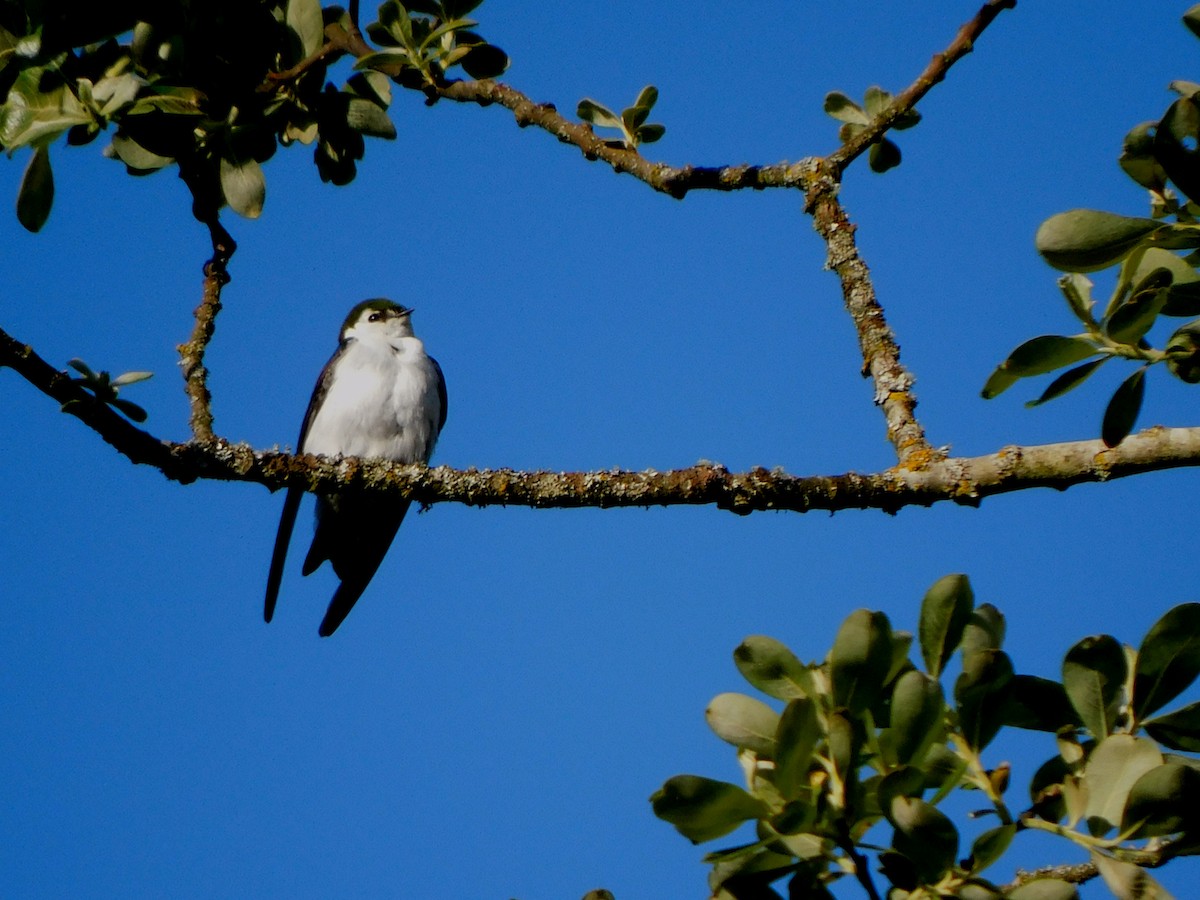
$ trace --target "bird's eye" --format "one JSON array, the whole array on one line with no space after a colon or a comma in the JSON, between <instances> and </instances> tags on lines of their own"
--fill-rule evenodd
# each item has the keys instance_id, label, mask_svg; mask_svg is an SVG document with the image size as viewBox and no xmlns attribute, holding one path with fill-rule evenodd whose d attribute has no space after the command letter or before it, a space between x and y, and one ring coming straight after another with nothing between
<instances>
[{"instance_id":1,"label":"bird's eye","mask_svg":"<svg viewBox=\"0 0 1200 900\"><path fill-rule=\"evenodd\" d=\"M383 318L382 313L378 312L374 312L370 314L368 321L371 322L378 322Z\"/></svg>"}]
</instances>

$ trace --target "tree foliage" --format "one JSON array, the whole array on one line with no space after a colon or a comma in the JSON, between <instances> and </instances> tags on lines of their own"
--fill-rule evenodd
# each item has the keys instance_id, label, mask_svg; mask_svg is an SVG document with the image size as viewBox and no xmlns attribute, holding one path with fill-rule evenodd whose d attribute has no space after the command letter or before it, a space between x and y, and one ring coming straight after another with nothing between
<instances>
[{"instance_id":1,"label":"tree foliage","mask_svg":"<svg viewBox=\"0 0 1200 900\"><path fill-rule=\"evenodd\" d=\"M889 898L1076 898L1076 886L1053 875L997 884L994 868L1025 831L1055 834L1087 852L1119 898L1166 896L1142 867L1200 852L1200 702L1163 711L1200 677L1200 602L1176 606L1153 626L1134 650L1108 635L1085 637L1066 651L1060 681L1017 673L1004 647L1004 616L990 603L977 604L966 576L949 574L930 587L922 602L916 635L893 629L885 613L857 609L845 619L825 659L804 665L784 644L765 636L749 636L733 652L740 673L767 701L739 693L720 693L705 712L712 731L736 748L745 786L694 775L673 776L651 797L654 812L694 843L707 843L753 822L754 840L709 852L710 887L717 899L779 897L772 885L782 881L789 897L827 897L834 881L857 876L870 896L878 896L870 871L876 867L890 885ZM1013 790L1010 766L986 763L988 748L1005 727L1044 732L1053 751L1033 772L1026 790ZM980 798L970 824L957 824L939 805L961 791Z\"/></svg>"},{"instance_id":2,"label":"tree foliage","mask_svg":"<svg viewBox=\"0 0 1200 900\"><path fill-rule=\"evenodd\" d=\"M824 157L771 166L673 167L648 161L641 151L664 136L666 125L649 120L659 92L649 84L620 112L588 97L578 101L576 122L494 80L508 68L508 56L478 32L477 0L386 0L360 29L358 4L322 7L319 0L235 0L53 4L0 0L0 147L28 157L15 208L21 225L33 232L45 225L54 203L53 153L107 136L105 153L137 177L174 167L192 194L192 214L210 229L214 247L192 338L180 350L193 410L193 442L171 445L128 425L146 413L118 392L150 373L110 374L73 359L74 379L52 369L31 350L0 331L0 365L11 366L137 462L149 462L180 481L209 476L319 489L379 475L369 464L348 473L315 461L228 447L212 432L203 362L233 246L219 218L226 207L249 219L262 214L268 191L262 164L282 146L310 146L319 178L339 186L352 182L371 138L395 138L392 88L418 91L430 105L446 99L507 107L521 126L533 125L678 199L692 190L796 189L828 248L897 457L897 466L875 476L842 475L804 480L759 469L738 477L708 464L677 473L532 474L391 472L363 483L419 498L551 506L715 503L733 511L898 506L944 500L972 504L991 491L1109 478L1129 458L1129 472L1200 462L1196 445L1145 444L1160 455L1146 462L1114 453L1098 465L1099 446L1026 450L1015 459L955 460L930 444L915 416L911 383L836 194L845 169L861 154L876 173L898 166L902 152L889 135L921 121L914 105L1013 0L990 0L910 88L896 94L871 86L860 103L835 90L824 101L842 144ZM710 887L718 898L770 898L783 881L790 897L824 897L836 880L852 875L875 898L874 864L891 887L888 897L1061 898L1076 896L1074 884L1052 876L1003 884L993 868L1026 831L1050 832L1088 852L1096 874L1120 897L1158 896L1146 868L1199 851L1200 703L1173 705L1200 674L1200 603L1168 611L1134 650L1109 635L1086 637L1067 649L1058 682L1019 673L1004 648L1004 617L993 605L976 603L966 577L953 575L936 582L925 596L915 634L895 630L883 611L856 610L846 618L825 660L806 664L772 637L749 636L733 654L742 676L767 699L724 692L705 711L711 730L737 749L745 786L694 775L673 776L652 796L653 812L695 843L714 841L751 822L754 840L709 853ZM988 379L982 394L995 397L1022 379L1058 373L1031 406L1063 396L1118 356L1138 366L1116 386L1101 423L1103 445L1129 447L1151 367L1161 364L1183 383L1200 383L1200 318L1173 329L1157 349L1148 338L1161 319L1200 317L1200 84L1180 81L1164 115L1129 132L1120 161L1125 174L1150 193L1149 217L1076 209L1050 217L1037 232L1036 250L1062 274L1058 286L1082 332L1034 337L1018 346ZM984 761L993 739L1011 727L1053 734L1053 752L1030 778L1027 801L1012 800L1009 767ZM955 823L941 803L967 790L982 798L983 811L968 823ZM1111 270L1116 283L1101 310L1088 275ZM1199 6L1183 18L1200 37Z\"/></svg>"}]
</instances>

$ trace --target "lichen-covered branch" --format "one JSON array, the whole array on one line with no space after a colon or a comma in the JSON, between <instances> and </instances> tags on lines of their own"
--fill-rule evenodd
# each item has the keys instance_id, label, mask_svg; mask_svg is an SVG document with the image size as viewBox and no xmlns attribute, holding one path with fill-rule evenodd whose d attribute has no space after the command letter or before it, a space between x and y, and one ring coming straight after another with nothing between
<instances>
[{"instance_id":1,"label":"lichen-covered branch","mask_svg":"<svg viewBox=\"0 0 1200 900\"><path fill-rule=\"evenodd\" d=\"M161 440L131 424L40 358L33 350L0 330L0 367L9 367L60 403L77 400L70 411L133 462L154 467L173 480L186 483L200 479L251 482L275 489L291 485L315 492L353 484L403 494L425 504L457 502L473 506L508 505L541 508L597 508L682 505L711 505L740 514L769 510L804 512L815 510L876 509L893 512L910 505L926 506L945 501L974 506L986 497L1038 487L1065 488L1081 483L1105 481L1169 468L1200 466L1200 428L1152 428L1130 437L1111 450L1096 440L1002 449L979 457L934 459L920 468L902 465L871 474L800 476L760 469L735 474L718 465L699 465L671 471L532 472L504 469L464 470L353 459L330 459L263 451L218 439L208 442L177 443Z\"/></svg>"},{"instance_id":2,"label":"lichen-covered branch","mask_svg":"<svg viewBox=\"0 0 1200 900\"><path fill-rule=\"evenodd\" d=\"M190 426L195 439L204 442L214 440L211 395L207 386L208 371L204 365L204 356L215 329L215 319L221 308L221 289L229 280L226 267L236 248L236 243L219 221L216 212L212 211L203 219L211 234L214 255L205 265L201 300L194 312L194 326L188 341L179 345L180 363L190 407Z\"/></svg>"},{"instance_id":3,"label":"lichen-covered branch","mask_svg":"<svg viewBox=\"0 0 1200 900\"><path fill-rule=\"evenodd\" d=\"M887 436L895 448L900 464L919 467L944 456L930 445L915 414L916 399L911 390L914 378L900 362L900 350L877 298L868 268L858 252L854 235L855 230L838 198L838 184L830 177L818 181L808 195L807 209L812 214L815 228L827 244L827 266L838 275L842 286L844 303L855 325L863 360L863 374L871 377L875 387L875 402L883 410L887 424Z\"/></svg>"}]
</instances>

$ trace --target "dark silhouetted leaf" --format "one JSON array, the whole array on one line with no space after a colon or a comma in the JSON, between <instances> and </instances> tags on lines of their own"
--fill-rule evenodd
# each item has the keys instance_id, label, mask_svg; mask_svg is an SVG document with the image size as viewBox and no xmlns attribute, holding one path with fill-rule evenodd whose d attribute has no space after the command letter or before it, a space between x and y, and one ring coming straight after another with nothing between
<instances>
[{"instance_id":1,"label":"dark silhouetted leaf","mask_svg":"<svg viewBox=\"0 0 1200 900\"><path fill-rule=\"evenodd\" d=\"M1010 693L1003 712L1003 725L1053 733L1064 727L1083 724L1071 703L1063 686L1057 682L1034 676L1018 674L1012 680Z\"/></svg>"},{"instance_id":2,"label":"dark silhouetted leaf","mask_svg":"<svg viewBox=\"0 0 1200 900\"><path fill-rule=\"evenodd\" d=\"M1096 353L1096 346L1084 336L1042 335L1026 341L1013 350L1002 366L1010 373L1019 377L1026 377L1044 374L1059 368L1077 363Z\"/></svg>"},{"instance_id":3,"label":"dark silhouetted leaf","mask_svg":"<svg viewBox=\"0 0 1200 900\"><path fill-rule=\"evenodd\" d=\"M971 614L964 629L960 644L963 657L975 652L986 650L999 650L1003 645L1006 632L1006 623L1003 615L992 603L982 603Z\"/></svg>"},{"instance_id":4,"label":"dark silhouetted leaf","mask_svg":"<svg viewBox=\"0 0 1200 900\"><path fill-rule=\"evenodd\" d=\"M1175 763L1166 763L1148 771L1135 782L1129 793L1121 823L1121 832L1131 832L1132 838L1143 838L1166 835L1192 829L1200 816L1200 771L1188 766Z\"/></svg>"},{"instance_id":5,"label":"dark silhouetted leaf","mask_svg":"<svg viewBox=\"0 0 1200 900\"><path fill-rule=\"evenodd\" d=\"M979 650L964 655L962 672L955 683L955 699L958 710L960 727L966 740L976 750L982 750L994 737L1002 725L1013 673L1011 661L1002 650Z\"/></svg>"},{"instance_id":6,"label":"dark silhouetted leaf","mask_svg":"<svg viewBox=\"0 0 1200 900\"><path fill-rule=\"evenodd\" d=\"M1171 749L1189 752L1200 752L1200 702L1194 702L1170 713L1149 720L1143 723L1145 731L1154 739Z\"/></svg>"},{"instance_id":7,"label":"dark silhouetted leaf","mask_svg":"<svg viewBox=\"0 0 1200 900\"><path fill-rule=\"evenodd\" d=\"M954 865L958 851L958 834L952 822L934 806L915 798L895 797L886 813L889 821L895 828L891 847L913 862L918 884L933 884Z\"/></svg>"},{"instance_id":8,"label":"dark silhouetted leaf","mask_svg":"<svg viewBox=\"0 0 1200 900\"><path fill-rule=\"evenodd\" d=\"M902 160L902 155L898 146L887 138L882 138L876 143L872 144L868 153L868 160L869 166L875 173L883 173L899 165Z\"/></svg>"},{"instance_id":9,"label":"dark silhouetted leaf","mask_svg":"<svg viewBox=\"0 0 1200 900\"><path fill-rule=\"evenodd\" d=\"M54 193L54 182L48 147L42 146L35 150L22 178L17 201L17 217L22 226L31 232L39 232L47 220L53 203Z\"/></svg>"},{"instance_id":10,"label":"dark silhouetted leaf","mask_svg":"<svg viewBox=\"0 0 1200 900\"><path fill-rule=\"evenodd\" d=\"M1107 447L1115 447L1129 435L1136 423L1144 396L1144 379L1146 367L1138 369L1122 382L1108 404L1102 422L1101 437Z\"/></svg>"},{"instance_id":11,"label":"dark silhouetted leaf","mask_svg":"<svg viewBox=\"0 0 1200 900\"><path fill-rule=\"evenodd\" d=\"M1140 645L1134 670L1133 709L1137 719L1144 719L1179 695L1200 675L1200 603L1193 602L1175 606L1162 616L1149 630Z\"/></svg>"},{"instance_id":12,"label":"dark silhouetted leaf","mask_svg":"<svg viewBox=\"0 0 1200 900\"><path fill-rule=\"evenodd\" d=\"M510 63L508 55L501 48L492 44L484 43L472 46L470 50L462 60L461 65L464 71L472 78L479 80L496 78L506 71Z\"/></svg>"},{"instance_id":13,"label":"dark silhouetted leaf","mask_svg":"<svg viewBox=\"0 0 1200 900\"><path fill-rule=\"evenodd\" d=\"M1026 402L1026 407L1032 408L1045 403L1066 393L1083 383L1096 369L1112 357L1104 356L1071 369L1055 378L1037 399Z\"/></svg>"},{"instance_id":14,"label":"dark silhouetted leaf","mask_svg":"<svg viewBox=\"0 0 1200 900\"><path fill-rule=\"evenodd\" d=\"M1170 106L1155 130L1154 151L1156 157L1170 179L1193 202L1200 198L1200 151L1196 145L1200 137L1200 107L1191 97L1181 97Z\"/></svg>"}]
</instances>

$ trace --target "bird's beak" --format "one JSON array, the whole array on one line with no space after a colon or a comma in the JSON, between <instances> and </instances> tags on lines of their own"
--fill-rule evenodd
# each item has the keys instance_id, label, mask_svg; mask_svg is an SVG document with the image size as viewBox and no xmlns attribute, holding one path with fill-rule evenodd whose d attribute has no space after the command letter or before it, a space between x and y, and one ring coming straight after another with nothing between
<instances>
[{"instance_id":1,"label":"bird's beak","mask_svg":"<svg viewBox=\"0 0 1200 900\"><path fill-rule=\"evenodd\" d=\"M410 308L401 306L395 311L395 316L400 317L410 316L415 311L414 308Z\"/></svg>"}]
</instances>

